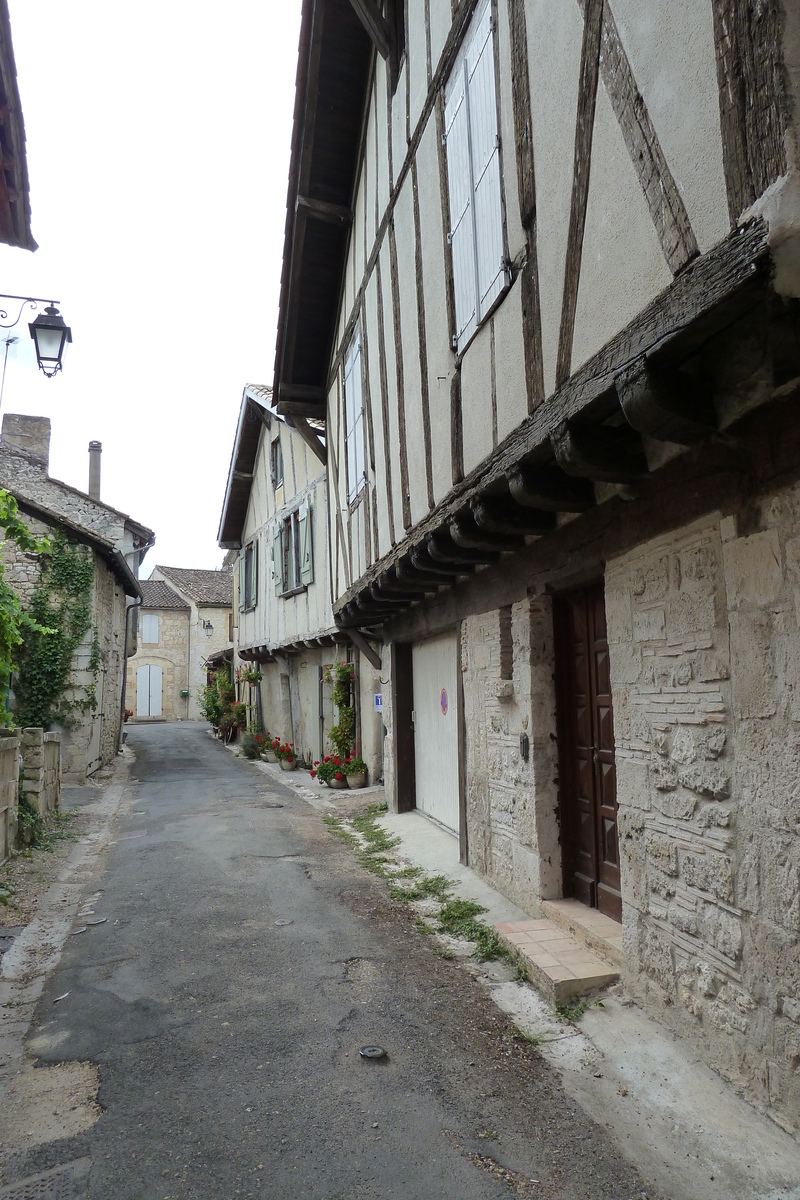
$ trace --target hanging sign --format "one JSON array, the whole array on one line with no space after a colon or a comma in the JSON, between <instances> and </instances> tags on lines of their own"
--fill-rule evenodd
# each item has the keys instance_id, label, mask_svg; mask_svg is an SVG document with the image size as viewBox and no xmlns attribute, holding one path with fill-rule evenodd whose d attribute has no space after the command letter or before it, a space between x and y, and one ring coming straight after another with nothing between
<instances>
[{"instance_id":1,"label":"hanging sign","mask_svg":"<svg viewBox=\"0 0 800 1200\"><path fill-rule=\"evenodd\" d=\"M382 693L374 693L374 711L377 713L382 713L383 708L382 701Z\"/></svg>"},{"instance_id":2,"label":"hanging sign","mask_svg":"<svg viewBox=\"0 0 800 1200\"><path fill-rule=\"evenodd\" d=\"M441 710L443 715L447 715L448 707L448 695L446 689L442 689L441 694L440 700L441 706Z\"/></svg>"}]
</instances>

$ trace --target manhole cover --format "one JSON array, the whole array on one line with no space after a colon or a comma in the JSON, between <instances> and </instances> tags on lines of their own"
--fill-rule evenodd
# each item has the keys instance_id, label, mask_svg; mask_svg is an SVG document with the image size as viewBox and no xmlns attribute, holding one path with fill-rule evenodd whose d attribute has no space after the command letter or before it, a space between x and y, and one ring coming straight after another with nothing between
<instances>
[{"instance_id":1,"label":"manhole cover","mask_svg":"<svg viewBox=\"0 0 800 1200\"><path fill-rule=\"evenodd\" d=\"M387 1052L383 1047L369 1045L360 1048L359 1053L361 1057L369 1059L380 1059L387 1056Z\"/></svg>"},{"instance_id":2,"label":"manhole cover","mask_svg":"<svg viewBox=\"0 0 800 1200\"><path fill-rule=\"evenodd\" d=\"M91 1160L87 1157L46 1171L22 1181L0 1189L0 1200L81 1200L86 1197Z\"/></svg>"}]
</instances>

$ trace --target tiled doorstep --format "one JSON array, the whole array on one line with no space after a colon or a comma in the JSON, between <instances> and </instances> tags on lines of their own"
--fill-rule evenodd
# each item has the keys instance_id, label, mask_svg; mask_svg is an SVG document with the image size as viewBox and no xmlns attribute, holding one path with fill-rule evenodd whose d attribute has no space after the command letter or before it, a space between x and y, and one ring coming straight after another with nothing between
<instances>
[{"instance_id":1,"label":"tiled doorstep","mask_svg":"<svg viewBox=\"0 0 800 1200\"><path fill-rule=\"evenodd\" d=\"M562 1003L574 996L587 994L618 981L620 975L617 969L597 956L580 940L546 918L496 923L495 928L509 948L521 956L528 967L531 981L552 1003Z\"/></svg>"},{"instance_id":2,"label":"tiled doorstep","mask_svg":"<svg viewBox=\"0 0 800 1200\"><path fill-rule=\"evenodd\" d=\"M589 908L573 898L551 901L542 901L542 908L545 916L568 933L577 938L602 959L620 968L624 966L622 938L622 925L594 909Z\"/></svg>"}]
</instances>

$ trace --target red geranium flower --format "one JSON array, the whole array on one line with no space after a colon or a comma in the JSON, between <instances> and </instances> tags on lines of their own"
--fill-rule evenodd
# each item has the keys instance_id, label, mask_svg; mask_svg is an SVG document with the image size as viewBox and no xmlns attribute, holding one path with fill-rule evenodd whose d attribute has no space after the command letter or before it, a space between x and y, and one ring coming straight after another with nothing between
<instances>
[{"instance_id":1,"label":"red geranium flower","mask_svg":"<svg viewBox=\"0 0 800 1200\"><path fill-rule=\"evenodd\" d=\"M341 781L344 779L344 775L340 772L336 772L334 777L337 781Z\"/></svg>"},{"instance_id":2,"label":"red geranium flower","mask_svg":"<svg viewBox=\"0 0 800 1200\"><path fill-rule=\"evenodd\" d=\"M316 778L317 774L316 770L311 769L310 774L311 778Z\"/></svg>"},{"instance_id":3,"label":"red geranium flower","mask_svg":"<svg viewBox=\"0 0 800 1200\"><path fill-rule=\"evenodd\" d=\"M325 756L323 761L327 764L330 760L330 756Z\"/></svg>"}]
</instances>

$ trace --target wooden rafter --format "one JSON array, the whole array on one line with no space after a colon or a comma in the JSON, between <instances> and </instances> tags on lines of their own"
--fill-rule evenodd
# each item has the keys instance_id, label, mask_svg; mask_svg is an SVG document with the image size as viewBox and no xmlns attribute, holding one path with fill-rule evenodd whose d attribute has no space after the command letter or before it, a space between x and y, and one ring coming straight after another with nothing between
<instances>
[{"instance_id":1,"label":"wooden rafter","mask_svg":"<svg viewBox=\"0 0 800 1200\"><path fill-rule=\"evenodd\" d=\"M351 5L359 18L381 57L388 60L391 50L391 31L388 23L382 14L374 0L350 0Z\"/></svg>"}]
</instances>

